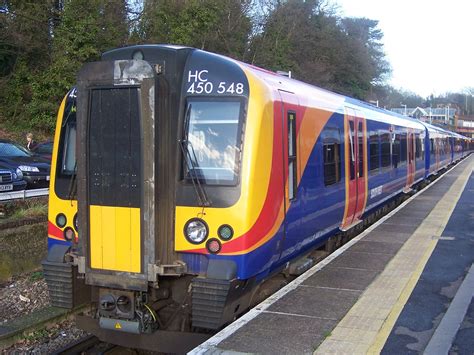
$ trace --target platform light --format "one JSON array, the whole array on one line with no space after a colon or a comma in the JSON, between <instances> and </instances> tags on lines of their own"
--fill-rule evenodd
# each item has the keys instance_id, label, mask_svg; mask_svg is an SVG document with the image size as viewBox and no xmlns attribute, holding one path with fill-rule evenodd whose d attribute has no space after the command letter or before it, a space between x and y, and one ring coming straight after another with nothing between
<instances>
[{"instance_id":1,"label":"platform light","mask_svg":"<svg viewBox=\"0 0 474 355\"><path fill-rule=\"evenodd\" d=\"M59 213L56 217L56 225L61 228L65 227L67 223L67 219L65 215L63 213Z\"/></svg>"},{"instance_id":2,"label":"platform light","mask_svg":"<svg viewBox=\"0 0 474 355\"><path fill-rule=\"evenodd\" d=\"M198 218L190 219L186 224L184 228L184 234L186 238L190 243L195 244L199 244L203 242L207 238L208 234L208 227L206 223L202 220Z\"/></svg>"}]
</instances>

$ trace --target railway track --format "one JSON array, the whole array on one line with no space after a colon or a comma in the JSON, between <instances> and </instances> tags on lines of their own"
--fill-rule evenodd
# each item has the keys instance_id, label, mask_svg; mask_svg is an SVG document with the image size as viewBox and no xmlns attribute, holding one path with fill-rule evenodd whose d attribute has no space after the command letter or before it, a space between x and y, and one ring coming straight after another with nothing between
<instances>
[{"instance_id":1,"label":"railway track","mask_svg":"<svg viewBox=\"0 0 474 355\"><path fill-rule=\"evenodd\" d=\"M112 344L101 342L97 337L90 335L69 344L64 347L53 353L55 355L66 354L70 355L79 354L119 354L120 352L118 346Z\"/></svg>"},{"instance_id":2,"label":"railway track","mask_svg":"<svg viewBox=\"0 0 474 355\"><path fill-rule=\"evenodd\" d=\"M5 202L13 200L21 199L25 199L34 197L47 196L49 193L49 188L42 188L40 189L35 189L18 191L10 192L1 192L0 195L0 202Z\"/></svg>"}]
</instances>

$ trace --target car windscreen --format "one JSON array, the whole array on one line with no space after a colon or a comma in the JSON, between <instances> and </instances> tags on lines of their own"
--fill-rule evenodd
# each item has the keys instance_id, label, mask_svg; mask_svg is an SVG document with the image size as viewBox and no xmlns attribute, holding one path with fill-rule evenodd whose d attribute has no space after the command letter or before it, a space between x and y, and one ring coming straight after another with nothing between
<instances>
[{"instance_id":1,"label":"car windscreen","mask_svg":"<svg viewBox=\"0 0 474 355\"><path fill-rule=\"evenodd\" d=\"M32 155L24 148L18 145L10 143L0 142L0 156L3 157L28 157Z\"/></svg>"},{"instance_id":2,"label":"car windscreen","mask_svg":"<svg viewBox=\"0 0 474 355\"><path fill-rule=\"evenodd\" d=\"M239 171L241 144L241 100L221 100L193 99L188 101L189 120L187 136L188 148L191 152L193 173L205 184L222 185L236 185ZM190 179L190 173L189 168L185 168L185 179Z\"/></svg>"},{"instance_id":3,"label":"car windscreen","mask_svg":"<svg viewBox=\"0 0 474 355\"><path fill-rule=\"evenodd\" d=\"M48 154L52 154L53 144L54 143L44 143L39 145L36 150L37 153Z\"/></svg>"}]
</instances>

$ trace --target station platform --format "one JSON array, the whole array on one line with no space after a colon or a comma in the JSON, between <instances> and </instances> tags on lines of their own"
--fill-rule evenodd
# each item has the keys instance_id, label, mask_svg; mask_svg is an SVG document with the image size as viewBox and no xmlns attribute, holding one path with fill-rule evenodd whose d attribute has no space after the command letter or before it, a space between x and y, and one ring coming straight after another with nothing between
<instances>
[{"instance_id":1,"label":"station platform","mask_svg":"<svg viewBox=\"0 0 474 355\"><path fill-rule=\"evenodd\" d=\"M474 350L474 174L474 155L471 155L424 189L305 273L254 308L194 350L189 354L231 354L246 353L269 354L409 354L413 353L442 354L472 354Z\"/></svg>"}]
</instances>

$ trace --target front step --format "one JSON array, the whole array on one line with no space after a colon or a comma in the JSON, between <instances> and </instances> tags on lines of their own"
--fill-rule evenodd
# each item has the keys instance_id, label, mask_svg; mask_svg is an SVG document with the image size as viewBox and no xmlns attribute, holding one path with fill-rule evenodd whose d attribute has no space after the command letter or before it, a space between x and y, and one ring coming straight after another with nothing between
<instances>
[{"instance_id":1,"label":"front step","mask_svg":"<svg viewBox=\"0 0 474 355\"><path fill-rule=\"evenodd\" d=\"M230 288L230 281L226 280L221 280L202 278L195 278L192 282L192 326L208 329L218 329L221 325L224 311Z\"/></svg>"}]
</instances>

